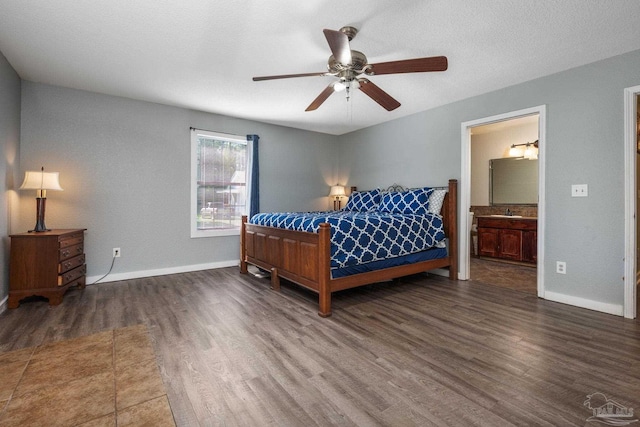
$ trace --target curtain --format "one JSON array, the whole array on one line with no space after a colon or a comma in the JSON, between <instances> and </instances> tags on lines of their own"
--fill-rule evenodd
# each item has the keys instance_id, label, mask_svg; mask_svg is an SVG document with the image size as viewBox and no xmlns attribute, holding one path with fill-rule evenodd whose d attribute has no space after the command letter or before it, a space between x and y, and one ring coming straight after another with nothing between
<instances>
[{"instance_id":1,"label":"curtain","mask_svg":"<svg viewBox=\"0 0 640 427\"><path fill-rule=\"evenodd\" d=\"M259 203L259 154L258 147L259 135L247 135L248 150L250 169L248 173L248 180L250 198L249 203L249 218L260 212Z\"/></svg>"}]
</instances>

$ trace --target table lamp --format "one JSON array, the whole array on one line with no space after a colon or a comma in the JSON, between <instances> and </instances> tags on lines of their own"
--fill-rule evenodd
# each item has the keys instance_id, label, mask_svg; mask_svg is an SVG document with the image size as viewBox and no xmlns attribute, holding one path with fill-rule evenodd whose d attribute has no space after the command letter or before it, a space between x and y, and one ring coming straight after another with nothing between
<instances>
[{"instance_id":1,"label":"table lamp","mask_svg":"<svg viewBox=\"0 0 640 427\"><path fill-rule=\"evenodd\" d=\"M341 208L341 198L346 196L345 190L344 186L338 185L334 185L336 186L332 186L330 192L329 197L333 197L334 199L334 210L340 210Z\"/></svg>"},{"instance_id":2,"label":"table lamp","mask_svg":"<svg viewBox=\"0 0 640 427\"><path fill-rule=\"evenodd\" d=\"M44 167L42 167L40 171L26 171L24 180L20 188L22 190L36 190L37 219L35 227L33 230L29 230L29 232L38 232L51 231L46 228L45 219L46 189L47 190L63 191L59 183L59 172L44 172Z\"/></svg>"}]
</instances>

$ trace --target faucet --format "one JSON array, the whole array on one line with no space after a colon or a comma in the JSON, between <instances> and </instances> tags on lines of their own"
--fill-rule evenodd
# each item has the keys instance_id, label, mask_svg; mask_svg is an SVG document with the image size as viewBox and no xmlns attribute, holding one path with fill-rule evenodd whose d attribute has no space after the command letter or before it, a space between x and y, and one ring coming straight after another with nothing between
<instances>
[{"instance_id":1,"label":"faucet","mask_svg":"<svg viewBox=\"0 0 640 427\"><path fill-rule=\"evenodd\" d=\"M505 216L512 216L513 214L508 207L505 212Z\"/></svg>"}]
</instances>

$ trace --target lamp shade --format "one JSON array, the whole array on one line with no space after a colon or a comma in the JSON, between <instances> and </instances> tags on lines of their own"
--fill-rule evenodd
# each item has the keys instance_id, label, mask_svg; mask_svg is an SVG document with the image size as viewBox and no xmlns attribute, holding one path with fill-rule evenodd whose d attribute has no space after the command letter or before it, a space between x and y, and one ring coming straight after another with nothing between
<instances>
[{"instance_id":1,"label":"lamp shade","mask_svg":"<svg viewBox=\"0 0 640 427\"><path fill-rule=\"evenodd\" d=\"M26 171L24 180L20 188L24 190L50 190L63 191L59 183L59 172L30 171Z\"/></svg>"},{"instance_id":2,"label":"lamp shade","mask_svg":"<svg viewBox=\"0 0 640 427\"><path fill-rule=\"evenodd\" d=\"M346 196L345 190L344 186L336 185L332 186L329 195L331 197L337 197Z\"/></svg>"}]
</instances>

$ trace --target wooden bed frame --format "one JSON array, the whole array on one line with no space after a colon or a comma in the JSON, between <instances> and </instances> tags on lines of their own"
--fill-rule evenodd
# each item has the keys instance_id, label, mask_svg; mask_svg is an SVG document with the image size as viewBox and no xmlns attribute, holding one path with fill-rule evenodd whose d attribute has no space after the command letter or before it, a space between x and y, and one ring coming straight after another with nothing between
<instances>
[{"instance_id":1,"label":"wooden bed frame","mask_svg":"<svg viewBox=\"0 0 640 427\"><path fill-rule=\"evenodd\" d=\"M331 316L331 294L338 291L435 269L449 267L449 279L456 280L458 271L457 202L457 180L451 179L449 183L441 213L443 217L444 230L448 240L448 257L425 261L407 265L399 266L332 279L330 272L330 225L325 223L321 224L318 233L287 230L279 228L248 224L246 216L242 216L240 273L248 273L248 263L271 272L271 285L274 290L280 290L280 277L319 293L319 315L323 317Z\"/></svg>"}]
</instances>

